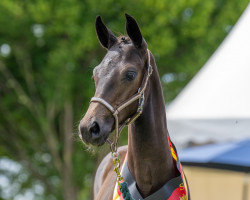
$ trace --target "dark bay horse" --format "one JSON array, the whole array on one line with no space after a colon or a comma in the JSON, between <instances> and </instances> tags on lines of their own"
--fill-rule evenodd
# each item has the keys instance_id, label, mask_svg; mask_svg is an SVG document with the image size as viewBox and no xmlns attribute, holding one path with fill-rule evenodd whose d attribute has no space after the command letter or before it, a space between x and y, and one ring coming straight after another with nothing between
<instances>
[{"instance_id":1,"label":"dark bay horse","mask_svg":"<svg viewBox=\"0 0 250 200\"><path fill-rule=\"evenodd\" d=\"M122 166L125 159L132 178L136 182L134 190L138 192L140 199L156 199L154 198L148 198L159 191L167 183L173 182L176 177L180 176L180 170L176 167L178 160L173 158L173 146L169 138L166 122L165 104L159 76L155 61L153 56L147 48L147 44L134 18L126 14L126 29L128 36L115 37L113 33L105 26L100 17L97 17L95 26L98 38L102 46L107 49L107 54L99 65L94 69L93 74L96 90L95 95L92 99L87 112L81 121L79 127L79 134L84 143L99 146L103 145L108 139L111 132L119 127L134 116L138 117L128 128L128 146L118 148L118 152L120 156ZM116 174L113 169L113 161L111 155L107 155L103 160L99 166L96 174L94 186L94 200L112 200L116 183ZM187 194L173 199L190 199ZM141 98L134 98L136 94L140 94ZM164 198L157 197L158 200L171 198ZM167 197L171 195L166 193Z\"/></svg>"}]
</instances>

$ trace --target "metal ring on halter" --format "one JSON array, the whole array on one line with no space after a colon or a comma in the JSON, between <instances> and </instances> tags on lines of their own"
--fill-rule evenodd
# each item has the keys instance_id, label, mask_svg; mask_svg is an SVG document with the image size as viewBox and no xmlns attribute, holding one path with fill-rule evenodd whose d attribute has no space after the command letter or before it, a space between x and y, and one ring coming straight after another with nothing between
<instances>
[{"instance_id":1,"label":"metal ring on halter","mask_svg":"<svg viewBox=\"0 0 250 200\"><path fill-rule=\"evenodd\" d=\"M113 142L109 139L106 141L110 146L112 154L117 151L117 146L120 132L125 125L128 125L134 122L141 114L143 109L144 103L144 92L146 88L150 76L151 76L153 69L150 63L150 52L151 51L147 50L148 56L148 67L147 74L145 74L142 83L141 87L138 90L138 92L122 104L117 107L116 109L105 100L101 98L97 97L92 97L90 103L95 102L101 103L103 105L111 112L115 120L115 139ZM124 124L120 125L120 129L119 126L119 121L118 116L119 112L132 103L137 100L139 100L137 111L132 117L127 119Z\"/></svg>"}]
</instances>

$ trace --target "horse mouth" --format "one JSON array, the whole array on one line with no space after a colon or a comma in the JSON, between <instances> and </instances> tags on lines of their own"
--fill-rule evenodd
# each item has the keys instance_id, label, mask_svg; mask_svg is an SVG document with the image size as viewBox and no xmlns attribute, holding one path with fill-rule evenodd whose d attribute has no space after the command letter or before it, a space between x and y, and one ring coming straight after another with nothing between
<instances>
[{"instance_id":1,"label":"horse mouth","mask_svg":"<svg viewBox=\"0 0 250 200\"><path fill-rule=\"evenodd\" d=\"M84 137L80 131L79 130L78 134L82 142L87 145L100 146L104 145L107 141L109 137L110 133L103 134L98 136L94 136Z\"/></svg>"},{"instance_id":2,"label":"horse mouth","mask_svg":"<svg viewBox=\"0 0 250 200\"><path fill-rule=\"evenodd\" d=\"M101 146L105 144L109 136L109 134L105 134L107 135L103 135L102 137L95 139L94 138L91 144L95 146Z\"/></svg>"}]
</instances>

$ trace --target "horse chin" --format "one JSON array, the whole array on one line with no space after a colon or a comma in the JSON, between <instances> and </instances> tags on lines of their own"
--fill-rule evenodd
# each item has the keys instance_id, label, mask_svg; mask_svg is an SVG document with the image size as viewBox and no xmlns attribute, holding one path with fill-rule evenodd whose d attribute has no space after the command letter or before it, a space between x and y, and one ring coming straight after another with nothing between
<instances>
[{"instance_id":1,"label":"horse chin","mask_svg":"<svg viewBox=\"0 0 250 200\"><path fill-rule=\"evenodd\" d=\"M97 139L92 141L91 144L94 146L100 146L104 145L107 139L106 137L106 139L102 137L102 138Z\"/></svg>"},{"instance_id":2,"label":"horse chin","mask_svg":"<svg viewBox=\"0 0 250 200\"><path fill-rule=\"evenodd\" d=\"M108 138L110 133L106 134L105 134L99 137L94 139L89 139L91 138L87 139L80 136L82 134L79 134L80 137L83 143L88 146L90 145L91 146L100 146L104 145Z\"/></svg>"}]
</instances>

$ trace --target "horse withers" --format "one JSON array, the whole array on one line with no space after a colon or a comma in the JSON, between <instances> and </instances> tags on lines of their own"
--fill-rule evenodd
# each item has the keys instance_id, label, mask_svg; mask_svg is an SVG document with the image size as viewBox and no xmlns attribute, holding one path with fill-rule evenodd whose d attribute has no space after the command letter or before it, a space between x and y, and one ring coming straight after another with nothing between
<instances>
[{"instance_id":1,"label":"horse withers","mask_svg":"<svg viewBox=\"0 0 250 200\"><path fill-rule=\"evenodd\" d=\"M126 13L126 29L128 36L124 36L116 37L104 24L99 15L96 19L95 25L98 38L102 46L107 49L107 53L101 63L94 68L93 74L96 90L86 114L79 124L79 134L84 143L100 146L106 142L110 143L111 147L117 145L120 129L125 125L129 124L128 129L128 146L121 147L117 149L120 159L122 168L121 173L124 181L128 182L128 187L133 199L162 200L190 199L180 163L174 146L169 137L166 121L165 105L159 76L154 57L148 49L147 44L134 18ZM108 154L102 161L97 170L94 185L94 200L123 200L117 181L117 175L114 171L112 155ZM109 137L113 130L115 130L115 141L111 142Z\"/></svg>"}]
</instances>

